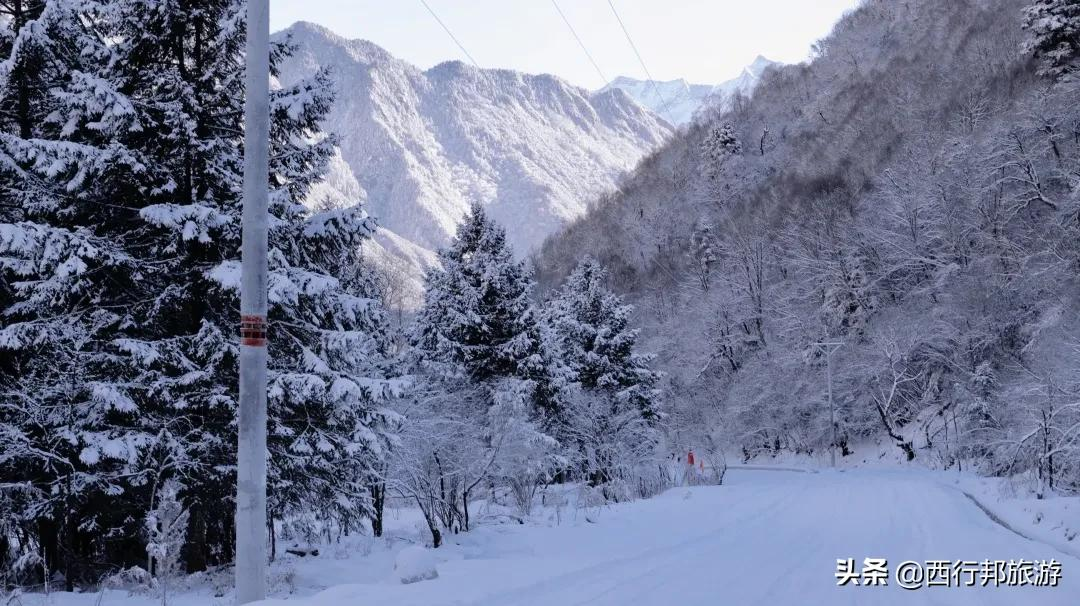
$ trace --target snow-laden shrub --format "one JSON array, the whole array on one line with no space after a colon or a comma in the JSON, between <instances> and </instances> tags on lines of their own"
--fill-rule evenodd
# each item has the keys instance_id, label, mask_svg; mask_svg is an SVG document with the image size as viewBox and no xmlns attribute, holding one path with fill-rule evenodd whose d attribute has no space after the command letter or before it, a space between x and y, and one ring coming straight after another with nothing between
<instances>
[{"instance_id":1,"label":"snow-laden shrub","mask_svg":"<svg viewBox=\"0 0 1080 606\"><path fill-rule=\"evenodd\" d=\"M543 505L554 510L550 519L554 521L556 525L561 525L562 514L563 510L568 504L569 500L561 488L549 491L545 490L543 497Z\"/></svg>"},{"instance_id":2,"label":"snow-laden shrub","mask_svg":"<svg viewBox=\"0 0 1080 606\"><path fill-rule=\"evenodd\" d=\"M636 471L636 498L650 498L663 492L675 485L675 480L667 461L662 459L656 459L643 463Z\"/></svg>"},{"instance_id":3,"label":"snow-laden shrub","mask_svg":"<svg viewBox=\"0 0 1080 606\"><path fill-rule=\"evenodd\" d=\"M283 568L272 570L269 585L274 594L284 593L293 594L296 590L296 582L297 574L295 569L289 565Z\"/></svg>"},{"instance_id":4,"label":"snow-laden shrub","mask_svg":"<svg viewBox=\"0 0 1080 606\"><path fill-rule=\"evenodd\" d=\"M156 506L147 514L145 522L148 535L146 549L153 570L155 583L161 594L163 601L167 598L171 582L181 571L180 562L181 551L186 537L189 515L179 498L180 485L174 482L167 482L158 490Z\"/></svg>"},{"instance_id":5,"label":"snow-laden shrub","mask_svg":"<svg viewBox=\"0 0 1080 606\"><path fill-rule=\"evenodd\" d=\"M280 538L284 541L298 542L308 544L314 544L326 535L326 521L314 512L303 512L280 519L280 527L281 531Z\"/></svg>"},{"instance_id":6,"label":"snow-laden shrub","mask_svg":"<svg viewBox=\"0 0 1080 606\"><path fill-rule=\"evenodd\" d=\"M394 567L395 574L402 584L408 584L438 578L438 573L436 568L437 560L433 551L419 546L408 546L401 550L395 558Z\"/></svg>"},{"instance_id":7,"label":"snow-laden shrub","mask_svg":"<svg viewBox=\"0 0 1080 606\"><path fill-rule=\"evenodd\" d=\"M155 591L158 585L150 572L140 566L133 566L118 571L105 577L100 581L103 589L123 590L132 595L147 595Z\"/></svg>"},{"instance_id":8,"label":"snow-laden shrub","mask_svg":"<svg viewBox=\"0 0 1080 606\"><path fill-rule=\"evenodd\" d=\"M494 472L509 489L512 503L517 514L523 519L530 517L539 487L550 480L556 468L565 465L565 459L557 454L558 442L540 430L529 418L530 383L521 381L503 381L493 395L495 402L487 412L491 438L499 445Z\"/></svg>"},{"instance_id":9,"label":"snow-laden shrub","mask_svg":"<svg viewBox=\"0 0 1080 606\"><path fill-rule=\"evenodd\" d=\"M702 454L705 464L703 475L704 483L715 485L721 485L726 474L727 468L726 458L721 450L707 451Z\"/></svg>"}]
</instances>

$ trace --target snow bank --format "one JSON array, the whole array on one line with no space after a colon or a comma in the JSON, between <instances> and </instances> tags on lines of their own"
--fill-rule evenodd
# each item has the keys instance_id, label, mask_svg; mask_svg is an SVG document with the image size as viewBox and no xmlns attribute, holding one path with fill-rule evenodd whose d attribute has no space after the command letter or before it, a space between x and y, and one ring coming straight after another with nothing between
<instances>
[{"instance_id":1,"label":"snow bank","mask_svg":"<svg viewBox=\"0 0 1080 606\"><path fill-rule=\"evenodd\" d=\"M437 561L433 551L419 546L408 546L396 555L394 566L395 574L402 584L408 584L438 578L438 573L436 569Z\"/></svg>"}]
</instances>

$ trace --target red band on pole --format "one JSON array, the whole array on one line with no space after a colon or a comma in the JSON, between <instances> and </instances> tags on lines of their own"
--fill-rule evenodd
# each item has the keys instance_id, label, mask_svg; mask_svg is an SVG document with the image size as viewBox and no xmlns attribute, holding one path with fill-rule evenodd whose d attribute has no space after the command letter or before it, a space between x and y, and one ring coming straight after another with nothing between
<instances>
[{"instance_id":1,"label":"red band on pole","mask_svg":"<svg viewBox=\"0 0 1080 606\"><path fill-rule=\"evenodd\" d=\"M265 316L255 315L242 315L241 318L240 330L241 344L249 346L265 347L267 343L267 322Z\"/></svg>"}]
</instances>

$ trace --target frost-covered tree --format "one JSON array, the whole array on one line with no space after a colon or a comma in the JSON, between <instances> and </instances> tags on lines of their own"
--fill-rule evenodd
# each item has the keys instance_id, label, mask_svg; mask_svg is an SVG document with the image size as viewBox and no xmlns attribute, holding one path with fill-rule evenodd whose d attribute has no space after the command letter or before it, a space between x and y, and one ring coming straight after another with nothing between
<instances>
[{"instance_id":1,"label":"frost-covered tree","mask_svg":"<svg viewBox=\"0 0 1080 606\"><path fill-rule=\"evenodd\" d=\"M875 453L880 448L915 459L998 474L1024 475L1060 493L1080 491L1074 427L1076 364L1053 367L1078 336L1075 277L1080 264L1080 147L1076 71L1076 1L898 2L867 0L841 19L807 64L772 70L762 78L752 96L705 114L630 174L615 193L546 244L534 263L549 288L570 273L585 253L604 259L625 298L647 312L633 315L647 349L662 352L655 365L666 372L665 401L672 443L738 444L746 458L786 450L820 457L832 443L824 362L809 345L823 339L845 343L832 357L833 389L841 453ZM749 125L769 125L768 153L729 155L722 134L731 123L736 138L754 136ZM716 140L723 169L711 172L703 142ZM702 246L702 224L714 225L713 255ZM887 336L905 342L884 356L879 342ZM1038 71L1061 77L1050 87Z\"/></svg>"},{"instance_id":2,"label":"frost-covered tree","mask_svg":"<svg viewBox=\"0 0 1080 606\"><path fill-rule=\"evenodd\" d=\"M508 487L523 515L528 513L529 498L539 483L549 479L562 460L557 453L557 444L541 427L542 418L535 411L532 382L513 378L493 379L480 383L429 376L423 378L407 399L400 400L403 420L399 446L392 451L388 488L417 506L425 519L434 547L440 547L445 533L469 530L474 521L470 506L479 494Z\"/></svg>"},{"instance_id":3,"label":"frost-covered tree","mask_svg":"<svg viewBox=\"0 0 1080 606\"><path fill-rule=\"evenodd\" d=\"M537 314L531 300L533 281L522 263L514 259L502 228L489 219L480 205L474 205L457 231L454 241L439 254L440 266L427 272L424 303L410 332L410 344L421 380L404 410L403 447L395 456L393 489L416 504L424 511L435 547L440 544L442 531L470 528L469 502L495 479L508 483L519 494L531 494L530 489L552 466L551 439L539 429L552 397Z\"/></svg>"},{"instance_id":4,"label":"frost-covered tree","mask_svg":"<svg viewBox=\"0 0 1080 606\"><path fill-rule=\"evenodd\" d=\"M557 417L555 433L570 448L576 448L572 455L595 483L602 483L615 478L638 462L647 455L656 438L652 425L659 415L658 374L650 368L652 356L636 352L638 331L630 327L631 307L625 304L607 288L605 271L596 260L586 259L573 271L545 309L544 320L553 355L565 370L561 395L565 400Z\"/></svg>"},{"instance_id":5,"label":"frost-covered tree","mask_svg":"<svg viewBox=\"0 0 1080 606\"><path fill-rule=\"evenodd\" d=\"M699 282L702 291L709 291L713 267L719 259L716 250L715 235L711 225L707 222L693 230L692 241L692 247L690 253L695 263Z\"/></svg>"},{"instance_id":6,"label":"frost-covered tree","mask_svg":"<svg viewBox=\"0 0 1080 606\"><path fill-rule=\"evenodd\" d=\"M569 370L572 380L587 390L606 392L625 402L645 418L655 418L658 412L656 384L658 376L650 367L652 356L635 352L638 330L630 327L631 306L626 305L605 286L606 272L595 259L587 258L573 271L545 311L545 318L553 333L558 358Z\"/></svg>"},{"instance_id":7,"label":"frost-covered tree","mask_svg":"<svg viewBox=\"0 0 1080 606\"><path fill-rule=\"evenodd\" d=\"M13 288L0 333L0 346L15 360L0 378L0 462L8 479L3 495L23 502L24 551L42 552L70 583L94 580L99 567L135 564L145 557L144 535L136 528L153 499L153 487L176 479L189 517L184 556L189 570L231 559L235 452L236 378L242 154L243 2L218 0L193 4L171 2L59 0L22 28L28 35L51 28L81 42L73 51L63 38L43 37L67 51L50 55L56 76L49 90L49 110L29 139L9 130L0 135L0 166L4 195L19 204L23 216L0 225L0 263ZM321 175L334 143L316 127L331 102L328 80L322 75L272 95L270 243L270 486L272 515L312 509L340 519L370 514L368 483L387 444L391 417L377 402L388 393L384 318L376 299L339 280L342 264L370 232L371 225L360 207L311 212L302 203L308 189ZM3 65L16 65L39 45L15 43ZM0 80L0 98L18 97L17 82ZM290 49L278 45L274 60Z\"/></svg>"},{"instance_id":8,"label":"frost-covered tree","mask_svg":"<svg viewBox=\"0 0 1080 606\"><path fill-rule=\"evenodd\" d=\"M1042 62L1038 73L1057 79L1076 71L1076 61L1080 53L1080 4L1074 0L1038 0L1024 10L1024 25L1029 37L1025 42L1025 48Z\"/></svg>"},{"instance_id":9,"label":"frost-covered tree","mask_svg":"<svg viewBox=\"0 0 1080 606\"><path fill-rule=\"evenodd\" d=\"M707 176L711 178L716 176L730 157L741 153L742 147L737 137L733 126L728 122L710 129L701 145L701 154Z\"/></svg>"},{"instance_id":10,"label":"frost-covered tree","mask_svg":"<svg viewBox=\"0 0 1080 606\"><path fill-rule=\"evenodd\" d=\"M42 0L5 0L0 3L0 15L4 18L0 26L0 52L5 59L0 71L8 91L0 103L0 128L26 138L31 137L39 121L47 110L48 84L56 75L52 55L62 48L62 43L71 41L62 28L73 24L69 19L57 18L62 9L57 2L48 8L51 14L42 19L47 4ZM16 55L11 52L17 47L21 50ZM27 24L33 24L34 28L26 29Z\"/></svg>"},{"instance_id":11,"label":"frost-covered tree","mask_svg":"<svg viewBox=\"0 0 1080 606\"><path fill-rule=\"evenodd\" d=\"M148 572L155 576L162 597L163 603L167 603L170 584L180 571L181 553L185 540L189 515L178 497L179 490L175 482L167 481L156 493L156 501L146 517L145 521L147 537Z\"/></svg>"},{"instance_id":12,"label":"frost-covered tree","mask_svg":"<svg viewBox=\"0 0 1080 606\"><path fill-rule=\"evenodd\" d=\"M450 246L439 253L440 267L430 270L425 279L426 289L424 302L411 333L411 343L424 363L446 376L464 376L479 382L501 377L530 378L539 371L538 359L539 343L536 314L531 301L533 282L523 264L514 259L503 229L487 217L481 205L473 205Z\"/></svg>"}]
</instances>

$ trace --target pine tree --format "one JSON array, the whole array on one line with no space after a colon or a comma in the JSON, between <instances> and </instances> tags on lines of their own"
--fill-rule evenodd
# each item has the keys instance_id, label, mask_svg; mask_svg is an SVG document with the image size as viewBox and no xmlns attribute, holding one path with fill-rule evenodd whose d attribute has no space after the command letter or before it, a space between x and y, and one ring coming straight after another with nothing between
<instances>
[{"instance_id":1,"label":"pine tree","mask_svg":"<svg viewBox=\"0 0 1080 606\"><path fill-rule=\"evenodd\" d=\"M523 264L515 260L507 243L504 230L488 218L480 205L473 205L450 246L439 253L440 267L429 271L426 277L425 299L411 334L412 344L424 362L445 376L464 376L476 382L503 377L531 378L540 371L538 326L531 300L533 282Z\"/></svg>"},{"instance_id":2,"label":"pine tree","mask_svg":"<svg viewBox=\"0 0 1080 606\"><path fill-rule=\"evenodd\" d=\"M643 418L652 419L657 417L657 392L654 388L659 376L649 368L652 356L634 352L639 331L629 328L629 318L633 308L625 304L605 286L606 272L595 259L587 258L576 267L548 306L544 317L556 340L557 357L568 367L573 381L590 391L605 393L633 407Z\"/></svg>"},{"instance_id":3,"label":"pine tree","mask_svg":"<svg viewBox=\"0 0 1080 606\"><path fill-rule=\"evenodd\" d=\"M6 195L20 203L24 220L0 224L0 263L13 285L13 302L6 307L0 345L19 362L0 378L0 466L22 485L23 525L68 581L95 580L96 566L129 565L145 561L145 538L136 528L151 503L154 485L175 480L185 488L178 496L190 516L184 554L189 570L231 559L235 452L236 378L242 154L243 2L215 0L200 3L68 0L50 4L41 17L66 36L47 39L57 43L78 38L84 44L73 56L57 53L50 111L30 139L8 131L0 135L0 170ZM336 276L373 227L359 206L311 213L302 203L309 187L322 173L335 141L316 132L331 100L328 79L321 75L272 95L270 246L270 490L273 516L309 510L343 520L371 514L367 489L394 419L377 404L389 392L385 319L376 301ZM28 45L15 45L5 65L17 64ZM0 90L3 100L16 93L9 78ZM274 49L274 61L291 49L281 44Z\"/></svg>"},{"instance_id":4,"label":"pine tree","mask_svg":"<svg viewBox=\"0 0 1080 606\"><path fill-rule=\"evenodd\" d=\"M1038 74L1058 79L1072 73L1077 69L1076 60L1080 53L1080 3L1075 0L1038 0L1025 9L1023 26L1029 33L1030 38L1025 42L1025 48L1041 61Z\"/></svg>"},{"instance_id":5,"label":"pine tree","mask_svg":"<svg viewBox=\"0 0 1080 606\"><path fill-rule=\"evenodd\" d=\"M446 529L470 528L469 501L496 476L516 485L525 496L550 467L554 441L538 428L549 395L539 327L531 298L534 282L522 263L514 259L503 229L489 219L480 205L473 205L450 245L439 253L440 266L427 272L424 304L408 336L421 378L404 432L405 452L398 462L399 490L412 498L424 513L436 548L442 540L437 521Z\"/></svg>"},{"instance_id":6,"label":"pine tree","mask_svg":"<svg viewBox=\"0 0 1080 606\"><path fill-rule=\"evenodd\" d=\"M710 130L701 145L702 159L705 165L706 174L712 179L716 176L730 157L741 153L741 145L731 124L725 123Z\"/></svg>"},{"instance_id":7,"label":"pine tree","mask_svg":"<svg viewBox=\"0 0 1080 606\"><path fill-rule=\"evenodd\" d=\"M108 528L101 517L127 515L126 507L105 511L104 499L123 490L115 484L135 459L134 446L148 443L154 434L132 428L134 401L118 386L131 377L117 375L114 381L102 379L112 363L111 353L101 346L103 334L119 319L118 306L108 304L110 292L123 291L138 273L128 254L108 234L95 233L92 224L109 222L111 209L93 177L109 169L124 175L138 163L126 149L96 145L119 131L139 130L126 99L107 83L95 83L93 75L103 69L109 52L80 18L87 5L58 1L47 5L32 19L23 18L0 68L0 106L11 109L0 137L0 176L7 221L0 225L0 261L7 285L0 342L11 363L3 368L0 420L0 466L18 489L5 491L0 497L18 502L23 524L35 541L18 545L20 551L35 551L51 568L63 570L69 586L86 575L78 563L88 555L77 548ZM78 113L94 103L100 109L93 129L80 128ZM114 543L122 552L131 549L122 536ZM48 65L44 72L28 69L34 65Z\"/></svg>"},{"instance_id":8,"label":"pine tree","mask_svg":"<svg viewBox=\"0 0 1080 606\"><path fill-rule=\"evenodd\" d=\"M0 129L17 134L23 138L30 138L47 102L46 83L55 74L51 69L50 54L58 48L51 40L56 40L60 34L55 28L57 21L41 18L46 6L45 0L2 0L0 4L0 15L6 17L0 29L0 56L9 58L0 68L0 74L7 83L6 92L0 103ZM28 22L40 27L36 31L25 29ZM17 54L11 53L16 46L21 47ZM53 5L50 10L55 14L58 7Z\"/></svg>"},{"instance_id":9,"label":"pine tree","mask_svg":"<svg viewBox=\"0 0 1080 606\"><path fill-rule=\"evenodd\" d=\"M639 332L629 327L630 306L624 304L605 285L606 276L602 267L594 260L587 258L578 265L544 310L545 333L551 341L550 348L564 370L560 384L560 395L563 405L559 410L553 430L557 439L576 452L570 452L571 458L593 483L600 484L632 475L634 466L650 453L656 439L654 423L659 416L657 382L660 376L649 368L652 357L634 352Z\"/></svg>"}]
</instances>

